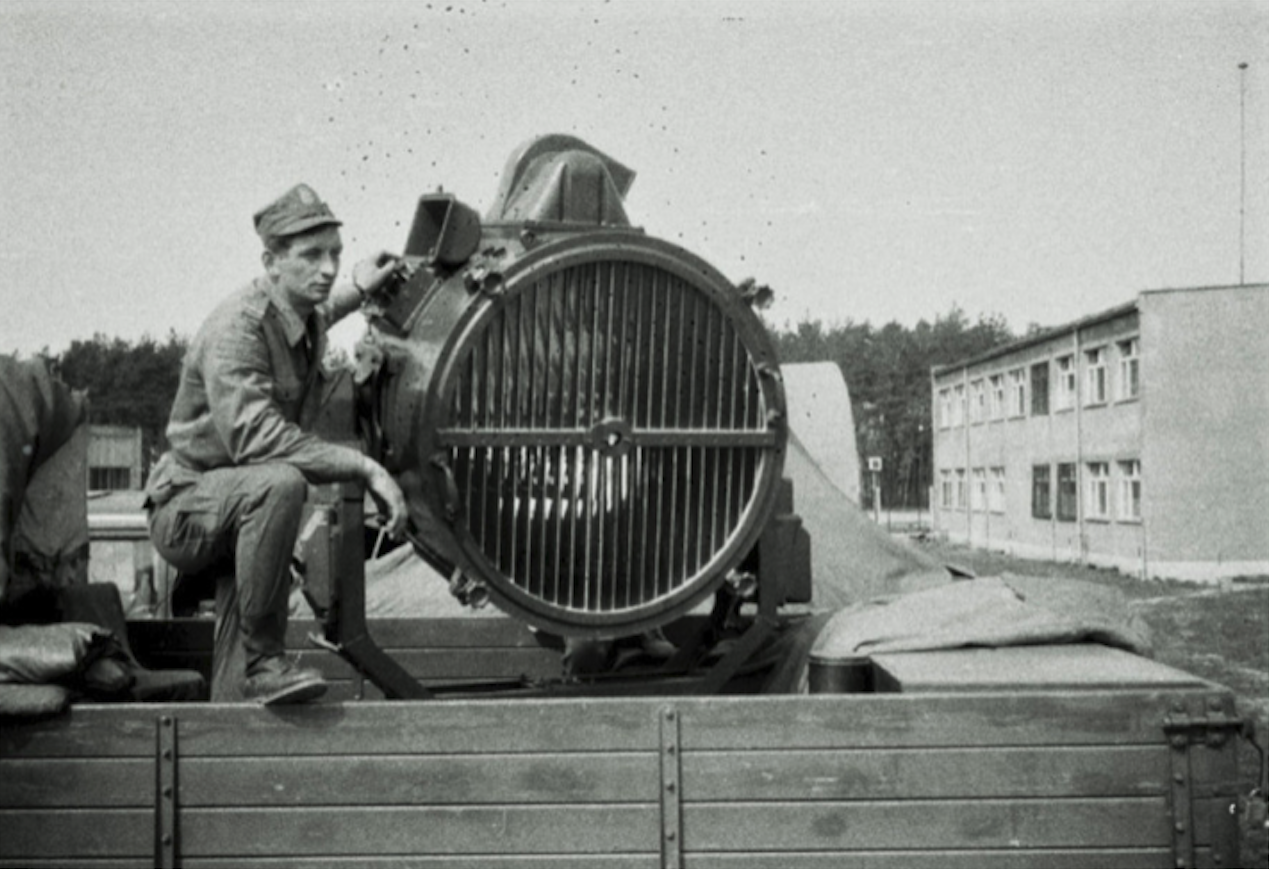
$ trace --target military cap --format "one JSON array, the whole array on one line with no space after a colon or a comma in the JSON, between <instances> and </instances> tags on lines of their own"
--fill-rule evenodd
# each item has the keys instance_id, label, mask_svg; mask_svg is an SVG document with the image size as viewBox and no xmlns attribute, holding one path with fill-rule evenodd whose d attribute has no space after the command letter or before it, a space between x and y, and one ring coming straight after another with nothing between
<instances>
[{"instance_id":1,"label":"military cap","mask_svg":"<svg viewBox=\"0 0 1269 869\"><path fill-rule=\"evenodd\" d=\"M297 184L277 199L256 212L254 216L255 229L263 240L294 235L322 225L340 226L342 222L335 218L329 206L324 203L312 188L304 184Z\"/></svg>"}]
</instances>

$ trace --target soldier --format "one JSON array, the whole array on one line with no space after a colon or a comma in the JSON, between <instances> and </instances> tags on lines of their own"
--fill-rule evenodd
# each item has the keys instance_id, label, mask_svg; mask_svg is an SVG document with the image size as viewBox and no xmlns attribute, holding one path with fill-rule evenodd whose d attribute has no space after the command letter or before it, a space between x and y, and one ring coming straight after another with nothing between
<instances>
[{"instance_id":1,"label":"soldier","mask_svg":"<svg viewBox=\"0 0 1269 869\"><path fill-rule=\"evenodd\" d=\"M327 685L318 671L296 666L283 655L292 559L308 483L362 481L385 513L387 531L397 537L408 515L401 488L382 466L356 449L327 442L311 432L320 405L326 330L387 283L397 259L385 250L355 265L350 285L335 286L342 250L338 219L310 187L299 184L253 215L255 228L262 241L264 273L217 306L198 331L187 352L166 433L170 446L152 472L146 491L151 536L158 553L186 576L232 563L233 583L222 566L217 595L218 614L212 700L252 700L266 704L306 702L323 694Z\"/></svg>"}]
</instances>

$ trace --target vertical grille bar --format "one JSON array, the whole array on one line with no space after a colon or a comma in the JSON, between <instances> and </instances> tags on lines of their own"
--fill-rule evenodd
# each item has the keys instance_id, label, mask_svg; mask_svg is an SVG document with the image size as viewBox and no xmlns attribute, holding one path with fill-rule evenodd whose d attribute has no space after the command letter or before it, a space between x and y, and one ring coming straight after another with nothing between
<instances>
[{"instance_id":1,"label":"vertical grille bar","mask_svg":"<svg viewBox=\"0 0 1269 869\"><path fill-rule=\"evenodd\" d=\"M572 390L572 404L569 420L575 427L580 423L584 366L582 351L584 341L584 314L582 276L581 269L568 272L566 289L572 304L569 322L578 325L583 331L575 335L573 342L574 354L573 367L571 373L574 386ZM568 530L568 568L565 586L567 592L558 599L566 601L571 607L572 599L572 589L576 581L576 559L578 524L578 508L580 497L578 482L580 478L580 459L570 463L570 476L569 483L571 490Z\"/></svg>"},{"instance_id":2,"label":"vertical grille bar","mask_svg":"<svg viewBox=\"0 0 1269 869\"><path fill-rule=\"evenodd\" d=\"M583 517L585 546L583 559L582 600L574 604L584 610L589 609L589 586L593 572L592 550L593 534L594 495L596 484L593 463L596 454L586 449L583 453L583 465L585 470L586 500ZM586 394L588 412L582 420L583 428L589 427L595 422L592 407L595 400L599 363L596 357L600 322L600 275L597 265L593 277L588 275L588 294L591 299L590 362L589 366L591 387Z\"/></svg>"},{"instance_id":3,"label":"vertical grille bar","mask_svg":"<svg viewBox=\"0 0 1269 869\"><path fill-rule=\"evenodd\" d=\"M711 326L711 337L708 357L714 370L709 378L713 395L711 399L713 414L707 413L707 421L715 431L722 428L721 405L723 390L720 382L723 372L720 356L724 338L720 312L712 306L708 309ZM719 499L722 453L731 451L714 449L707 452L709 468L707 483L711 487L710 500L706 522L709 532L709 542L706 551L707 557L719 549L720 527L720 506Z\"/></svg>"},{"instance_id":4,"label":"vertical grille bar","mask_svg":"<svg viewBox=\"0 0 1269 869\"><path fill-rule=\"evenodd\" d=\"M538 470L534 480L535 508L536 564L534 568L541 597L549 599L551 595L549 584L551 576L547 569L549 562L549 531L554 522L554 511L550 494L550 483L553 472L550 447L538 444L536 451ZM541 350L541 372L539 394L540 409L537 413L542 428L552 428L551 415L553 408L552 378L554 366L554 336L552 311L554 290L554 276L549 276L538 284L538 331Z\"/></svg>"},{"instance_id":5,"label":"vertical grille bar","mask_svg":"<svg viewBox=\"0 0 1269 869\"><path fill-rule=\"evenodd\" d=\"M611 462L599 453L594 456L597 484L593 527L596 536L595 557L588 583L587 610L600 607L599 585L606 571L606 547L605 534L608 517L607 504L609 493ZM599 365L601 381L598 397L598 411L593 422L597 423L608 416L611 398L611 389L613 329L613 265L606 262L600 271L599 299L603 307L601 322L603 330L601 360Z\"/></svg>"},{"instance_id":6,"label":"vertical grille bar","mask_svg":"<svg viewBox=\"0 0 1269 869\"><path fill-rule=\"evenodd\" d=\"M553 292L551 308L552 316L552 330L557 336L556 344L560 361L555 368L555 387L554 416L550 423L558 428L564 428L566 390L565 385L569 341L566 329L568 295L564 273L556 273L551 276ZM559 600L563 561L562 538L565 510L565 503L563 495L565 464L563 460L563 445L557 447L552 454L554 466L554 481L555 485L553 497L554 511L554 545L550 567L552 584L549 594L550 600Z\"/></svg>"},{"instance_id":7,"label":"vertical grille bar","mask_svg":"<svg viewBox=\"0 0 1269 869\"><path fill-rule=\"evenodd\" d=\"M478 517L477 522L483 535L483 487L480 483L477 469L484 452L475 446L464 451L465 455L466 497L464 503L465 515ZM484 421L483 415L485 395L489 383L486 378L487 350L490 337L487 333L476 344L472 352L473 366L470 386L475 398L475 405L470 423L473 428L480 426Z\"/></svg>"},{"instance_id":8,"label":"vertical grille bar","mask_svg":"<svg viewBox=\"0 0 1269 869\"><path fill-rule=\"evenodd\" d=\"M679 542L681 528L678 516L678 485L680 477L680 456L681 448L671 448L669 515L666 524L667 540L669 547L667 554L668 574L673 574L681 569L686 572L685 562L675 556L685 556L684 547ZM677 318L678 334L675 358L681 360L686 358L684 336L687 330L686 301L684 294L679 291L677 279L674 283L678 304L678 314ZM674 402L674 417L669 426L675 428L682 427L681 412L682 391L676 390ZM657 594L662 594L667 590L658 585Z\"/></svg>"},{"instance_id":9,"label":"vertical grille bar","mask_svg":"<svg viewBox=\"0 0 1269 869\"><path fill-rule=\"evenodd\" d=\"M519 499L519 519L523 524L523 550L518 556L522 565L521 584L532 594L540 594L540 589L535 589L533 563L534 545L534 514L537 496L535 477L539 471L537 464L537 448L530 446L521 447L524 466L518 485ZM527 311L523 324L527 331L524 338L528 376L526 380L526 401L521 424L531 429L536 426L536 413L540 388L537 382L541 368L538 344L538 330L540 283L534 283L525 293Z\"/></svg>"},{"instance_id":10,"label":"vertical grille bar","mask_svg":"<svg viewBox=\"0 0 1269 869\"><path fill-rule=\"evenodd\" d=\"M505 527L502 517L505 511L507 460L508 456L505 449L494 448L494 471L492 483L495 487L495 513L492 518L492 529L494 540L494 562L503 573L507 572L504 556L505 542L503 531ZM510 319L505 305L499 312L499 319L496 324L500 340L498 401L498 427L502 429L508 427L512 377L508 368L511 342L508 333Z\"/></svg>"},{"instance_id":11,"label":"vertical grille bar","mask_svg":"<svg viewBox=\"0 0 1269 869\"><path fill-rule=\"evenodd\" d=\"M740 428L737 416L738 403L737 396L738 384L743 382L744 366L746 360L740 354L739 336L732 330L731 335L731 358L728 366L729 386L727 390L728 401L727 428L736 429ZM737 484L739 450L730 450L728 458L728 471L726 480L727 492L727 527L731 528L738 519L740 514L738 505L734 499L740 495L741 490Z\"/></svg>"},{"instance_id":12,"label":"vertical grille bar","mask_svg":"<svg viewBox=\"0 0 1269 869\"><path fill-rule=\"evenodd\" d=\"M695 521L689 528L696 533L689 535L685 541L687 554L690 558L685 565L684 573L695 573L699 568L703 543L703 516L704 500L699 485L702 474L699 466L702 451L690 447L687 451L687 482L686 493L688 497L687 511L689 517L694 517ZM698 294L690 294L691 310L690 327L691 331L689 372L690 380L688 412L688 426L693 429L702 428L700 411L703 404L703 395L698 394L698 387L703 388L705 379L701 371L702 358L706 356L702 351L702 340L707 340L700 310L702 300Z\"/></svg>"},{"instance_id":13,"label":"vertical grille bar","mask_svg":"<svg viewBox=\"0 0 1269 869\"><path fill-rule=\"evenodd\" d=\"M642 490L639 484L642 461L641 450L630 453L626 489L624 493L628 522L626 534L628 556L626 560L623 587L624 593L623 606L630 607L635 601L633 595L635 578L641 575L643 568L642 548L636 545L636 527ZM639 426L639 387L641 368L643 330L644 324L644 304L647 300L646 283L646 271L639 271L631 288L631 270L626 271L626 293L628 300L633 295L634 318L632 339L631 358L628 366L631 383L629 391L629 410L622 409L635 427Z\"/></svg>"},{"instance_id":14,"label":"vertical grille bar","mask_svg":"<svg viewBox=\"0 0 1269 869\"><path fill-rule=\"evenodd\" d=\"M665 466L667 451L658 451L652 456L657 459L655 530L655 543L654 554L656 565L653 571L651 597L659 596L664 575L671 569L668 557L664 502L667 491ZM668 395L669 360L671 345L671 296L669 275L662 275L662 303L661 333L662 363L660 367L660 410L659 421L661 429L668 427L667 413Z\"/></svg>"},{"instance_id":15,"label":"vertical grille bar","mask_svg":"<svg viewBox=\"0 0 1269 869\"><path fill-rule=\"evenodd\" d=\"M507 508L504 512L504 529L509 528L508 574L514 582L521 575L516 568L519 558L518 531L518 497L520 466L520 448L510 446L509 453ZM522 416L520 408L524 389L520 373L526 371L521 355L523 327L523 294L516 298L512 357L515 361L516 373L512 378L512 417L509 424L514 427L520 426Z\"/></svg>"}]
</instances>

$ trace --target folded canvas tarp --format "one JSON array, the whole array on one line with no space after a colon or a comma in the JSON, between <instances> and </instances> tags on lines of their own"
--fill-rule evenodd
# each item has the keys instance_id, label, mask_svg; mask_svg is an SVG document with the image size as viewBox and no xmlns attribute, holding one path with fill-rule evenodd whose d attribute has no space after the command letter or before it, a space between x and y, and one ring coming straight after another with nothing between
<instances>
[{"instance_id":1,"label":"folded canvas tarp","mask_svg":"<svg viewBox=\"0 0 1269 869\"><path fill-rule=\"evenodd\" d=\"M784 473L793 482L795 509L810 537L813 579L813 603L817 608L834 609L882 595L895 595L948 583L952 576L939 561L907 541L896 538L866 516L833 482L795 435L790 438Z\"/></svg>"},{"instance_id":2,"label":"folded canvas tarp","mask_svg":"<svg viewBox=\"0 0 1269 869\"><path fill-rule=\"evenodd\" d=\"M810 655L823 660L846 660L878 654L983 647L989 648L1026 645L1050 645L1090 642L1120 648L1145 656L1151 652L1149 626L1129 609L1119 589L1056 577L1025 577L1006 574L956 582L910 594L861 602L835 612L819 632Z\"/></svg>"}]
</instances>

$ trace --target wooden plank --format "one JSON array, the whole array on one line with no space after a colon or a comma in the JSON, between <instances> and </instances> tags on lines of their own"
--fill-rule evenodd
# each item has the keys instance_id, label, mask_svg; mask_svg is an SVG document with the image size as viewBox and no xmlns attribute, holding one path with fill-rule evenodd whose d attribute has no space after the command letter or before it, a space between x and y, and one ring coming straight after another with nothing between
<instances>
[{"instance_id":1,"label":"wooden plank","mask_svg":"<svg viewBox=\"0 0 1269 869\"><path fill-rule=\"evenodd\" d=\"M56 759L52 758L18 759L0 757L0 807L15 808L153 807L155 782L154 759L111 758L107 759Z\"/></svg>"},{"instance_id":2,"label":"wooden plank","mask_svg":"<svg viewBox=\"0 0 1269 869\"><path fill-rule=\"evenodd\" d=\"M145 857L124 858L112 857L92 857L24 858L17 860L8 860L0 858L0 869L122 869L122 867L135 867L135 869L153 869L155 863L153 853Z\"/></svg>"},{"instance_id":3,"label":"wooden plank","mask_svg":"<svg viewBox=\"0 0 1269 869\"><path fill-rule=\"evenodd\" d=\"M1166 747L1154 746L984 748L962 749L871 749L806 751L688 752L682 756L683 801L913 799L959 797L1127 796L1167 796L1171 771Z\"/></svg>"},{"instance_id":4,"label":"wooden plank","mask_svg":"<svg viewBox=\"0 0 1269 869\"><path fill-rule=\"evenodd\" d=\"M983 693L888 695L817 695L801 697L733 697L674 701L681 707L684 750L723 749L979 746L1161 744L1163 716L1176 692L1077 691L1048 694Z\"/></svg>"},{"instance_id":5,"label":"wooden plank","mask_svg":"<svg viewBox=\"0 0 1269 869\"><path fill-rule=\"evenodd\" d=\"M67 859L89 855L106 858L142 859L153 864L154 848L154 811L152 807L147 809L5 809L0 811L0 859L20 860L27 866L32 860L58 858L61 866Z\"/></svg>"},{"instance_id":6,"label":"wooden plank","mask_svg":"<svg viewBox=\"0 0 1269 869\"><path fill-rule=\"evenodd\" d=\"M368 679L364 680L351 673L344 677L332 677L327 674L328 690L319 701L324 704L371 701L382 701L386 699L384 693ZM435 679L423 678L418 681L425 688L445 689L460 686L466 688L479 683L468 679ZM513 683L518 682L520 674L496 681L500 684L504 682Z\"/></svg>"},{"instance_id":7,"label":"wooden plank","mask_svg":"<svg viewBox=\"0 0 1269 869\"><path fill-rule=\"evenodd\" d=\"M1163 797L1059 800L959 800L947 802L933 800L799 803L696 803L683 806L684 851L733 851L939 849L1084 848L1160 848L1172 845L1167 803Z\"/></svg>"},{"instance_id":8,"label":"wooden plank","mask_svg":"<svg viewBox=\"0 0 1269 869\"><path fill-rule=\"evenodd\" d=\"M530 753L653 750L657 747L657 704L639 700L581 700L368 702L267 708L245 705L207 705L155 708L172 710L179 717L182 759L204 756L259 756L477 753L485 750Z\"/></svg>"},{"instance_id":9,"label":"wooden plank","mask_svg":"<svg viewBox=\"0 0 1269 869\"><path fill-rule=\"evenodd\" d=\"M513 679L525 675L536 678L559 678L562 674L559 655L549 650L529 649L416 649L396 650L390 653L408 673L420 679L465 681ZM299 665L317 668L327 679L349 679L357 673L352 666L334 653L310 648L299 654Z\"/></svg>"},{"instance_id":10,"label":"wooden plank","mask_svg":"<svg viewBox=\"0 0 1269 869\"><path fill-rule=\"evenodd\" d=\"M193 809L182 814L182 852L186 857L251 856L306 857L310 855L359 856L386 855L613 853L646 853L659 846L659 806L654 804L610 806L602 805L563 804L547 806L413 807L384 806L217 809Z\"/></svg>"},{"instance_id":11,"label":"wooden plank","mask_svg":"<svg viewBox=\"0 0 1269 869\"><path fill-rule=\"evenodd\" d=\"M367 618L368 633L383 648L461 648L484 647L519 648L554 648L557 654L563 649L560 638L533 631L522 622L504 615L495 613L468 617L428 618ZM689 615L663 629L671 642L683 642L706 625L707 615ZM309 619L293 619L288 626L287 643L301 648L307 644L307 633L321 631L319 624Z\"/></svg>"},{"instance_id":12,"label":"wooden plank","mask_svg":"<svg viewBox=\"0 0 1269 869\"><path fill-rule=\"evenodd\" d=\"M476 648L483 647L539 649L544 648L537 635L523 623L505 616L429 619L367 619L368 634L384 649L432 648ZM320 624L310 620L292 620L287 631L287 645L298 648L309 646L307 636L309 632L321 633Z\"/></svg>"},{"instance_id":13,"label":"wooden plank","mask_svg":"<svg viewBox=\"0 0 1269 869\"><path fill-rule=\"evenodd\" d=\"M656 801L659 793L659 767L656 753L620 753L556 755L511 754L223 759L186 759L181 766L180 804L184 808L228 806L415 805L581 803L624 803Z\"/></svg>"},{"instance_id":14,"label":"wooden plank","mask_svg":"<svg viewBox=\"0 0 1269 869\"><path fill-rule=\"evenodd\" d=\"M428 856L424 855L396 856L306 856L302 864L313 869L457 869L661 869L660 854L556 854L495 855L489 854ZM294 858L245 857L235 858L219 857L206 859L186 857L181 862L185 869L293 869L296 865Z\"/></svg>"},{"instance_id":15,"label":"wooden plank","mask_svg":"<svg viewBox=\"0 0 1269 869\"><path fill-rule=\"evenodd\" d=\"M780 853L779 869L1090 869L1151 869L1173 865L1171 851L1140 849L1117 849L972 851L796 852ZM340 857L306 856L304 866L318 869L444 869L649 869L661 867L660 855L483 855ZM117 858L69 858L0 860L0 869L115 869L128 866L151 869L153 856L124 860ZM772 854L685 854L684 866L688 869L772 869ZM295 859L258 857L183 858L181 866L191 869L294 869ZM1219 869L1204 852L1198 853L1197 869Z\"/></svg>"},{"instance_id":16,"label":"wooden plank","mask_svg":"<svg viewBox=\"0 0 1269 869\"><path fill-rule=\"evenodd\" d=\"M960 649L873 655L872 660L877 670L878 690L892 690L906 693L936 691L1047 691L1077 689L1205 688L1213 686L1196 676L1122 650L1096 644L1071 644L1065 645Z\"/></svg>"},{"instance_id":17,"label":"wooden plank","mask_svg":"<svg viewBox=\"0 0 1269 869\"><path fill-rule=\"evenodd\" d=\"M525 624L504 616L434 619L371 619L367 621L368 634L385 650L494 648L517 649L553 654L558 661L561 647L559 643L532 631ZM137 620L128 622L129 641L143 662L154 667L156 661L167 660L188 662L211 656L215 621L209 618L185 618L164 620ZM315 648L308 638L310 633L322 635L321 624L309 619L292 619L288 625L285 642L288 649L295 651L311 651Z\"/></svg>"},{"instance_id":18,"label":"wooden plank","mask_svg":"<svg viewBox=\"0 0 1269 869\"><path fill-rule=\"evenodd\" d=\"M384 649L437 648L497 648L554 649L557 655L562 648L560 640L532 630L522 622L503 615L496 614L454 618L367 618L368 634ZM162 650L175 654L211 654L214 624L211 618L187 618L183 619L131 621L128 625L130 641L140 648ZM321 625L313 619L290 619L286 636L287 647L295 649L313 648L307 638L309 633L322 633ZM699 629L704 617L689 616L665 629L669 638L681 640Z\"/></svg>"},{"instance_id":19,"label":"wooden plank","mask_svg":"<svg viewBox=\"0 0 1269 869\"><path fill-rule=\"evenodd\" d=\"M66 757L143 757L154 759L157 709L179 710L187 707L174 706L164 707L133 705L112 705L73 705L68 712L46 719L21 722L6 721L0 728L0 758Z\"/></svg>"},{"instance_id":20,"label":"wooden plank","mask_svg":"<svg viewBox=\"0 0 1269 869\"><path fill-rule=\"evenodd\" d=\"M656 722L660 708L670 702L681 711L684 750L787 749L1161 744L1163 716L1178 692L1062 692L1051 695L971 694L885 695L826 695L773 697L460 700L409 702L319 703L301 707L266 709L244 704L83 705L53 719L0 727L0 757L151 756L154 749L154 720L161 714L176 715L181 722L182 750L222 755L355 754L489 750L530 751L645 750L656 746Z\"/></svg>"},{"instance_id":21,"label":"wooden plank","mask_svg":"<svg viewBox=\"0 0 1269 869\"><path fill-rule=\"evenodd\" d=\"M154 757L156 719L162 715L176 716L180 727L182 756L234 756L437 753L503 750L520 752L654 750L657 744L657 702L648 700L560 699L531 701L484 700L478 701L319 703L304 706L265 708L250 704L157 704L79 705L54 718L5 726L0 732L0 757Z\"/></svg>"},{"instance_id":22,"label":"wooden plank","mask_svg":"<svg viewBox=\"0 0 1269 869\"><path fill-rule=\"evenodd\" d=\"M367 701L382 701L386 699L382 691L369 680L363 680L354 674L349 673L341 677L333 677L328 673L326 677L328 687L326 692L318 702L325 705L340 703L351 703ZM420 685L429 688L442 688L457 685L469 685L473 683L466 680L460 681L452 679L420 679Z\"/></svg>"},{"instance_id":23,"label":"wooden plank","mask_svg":"<svg viewBox=\"0 0 1269 869\"><path fill-rule=\"evenodd\" d=\"M781 852L778 859L779 869L1092 869L1157 869L1174 865L1170 849L1025 849L954 851L939 849L925 851ZM706 854L685 854L684 865L688 869L772 869L772 854L744 853Z\"/></svg>"}]
</instances>

